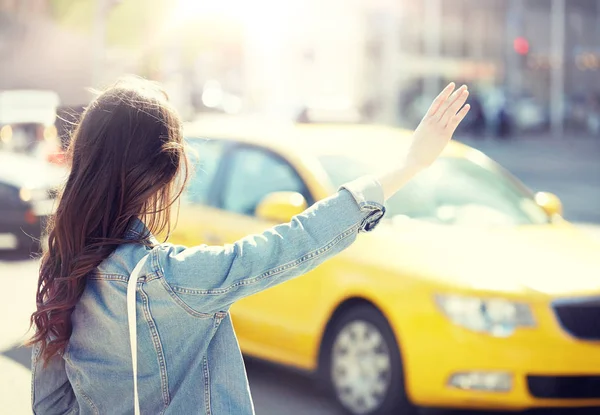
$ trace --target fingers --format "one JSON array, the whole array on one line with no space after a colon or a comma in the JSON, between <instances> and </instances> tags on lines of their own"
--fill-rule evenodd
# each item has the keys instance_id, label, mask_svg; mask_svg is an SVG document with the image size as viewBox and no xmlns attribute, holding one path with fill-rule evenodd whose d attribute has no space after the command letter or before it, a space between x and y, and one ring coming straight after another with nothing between
<instances>
[{"instance_id":1,"label":"fingers","mask_svg":"<svg viewBox=\"0 0 600 415\"><path fill-rule=\"evenodd\" d=\"M469 95L468 91L465 86L463 90L462 86L461 88L455 92L456 96L449 106L441 116L441 119L440 119L442 126L447 126L453 116L457 114L460 109L465 103Z\"/></svg>"},{"instance_id":2,"label":"fingers","mask_svg":"<svg viewBox=\"0 0 600 415\"><path fill-rule=\"evenodd\" d=\"M455 84L456 83L452 82L446 86L435 99L427 112L426 116L431 117L438 113L440 108L448 99L454 90L455 88Z\"/></svg>"},{"instance_id":3,"label":"fingers","mask_svg":"<svg viewBox=\"0 0 600 415\"><path fill-rule=\"evenodd\" d=\"M451 133L455 133L454 132L460 123L465 117L469 111L470 109L470 105L466 104L463 108L450 119L447 126L450 129Z\"/></svg>"},{"instance_id":4,"label":"fingers","mask_svg":"<svg viewBox=\"0 0 600 415\"><path fill-rule=\"evenodd\" d=\"M437 113L436 118L441 121L443 117L445 113L448 109L460 96L467 88L464 84L461 87L454 91L450 97L441 105Z\"/></svg>"}]
</instances>

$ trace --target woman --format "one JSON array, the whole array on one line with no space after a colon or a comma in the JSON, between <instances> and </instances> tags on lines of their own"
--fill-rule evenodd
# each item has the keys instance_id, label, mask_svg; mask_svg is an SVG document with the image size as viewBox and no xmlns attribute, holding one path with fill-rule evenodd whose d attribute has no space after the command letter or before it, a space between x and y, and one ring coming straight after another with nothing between
<instances>
[{"instance_id":1,"label":"woman","mask_svg":"<svg viewBox=\"0 0 600 415\"><path fill-rule=\"evenodd\" d=\"M305 273L349 246L361 231L371 231L384 214L383 202L437 158L468 111L466 87L447 86L438 96L415 132L409 153L385 174L358 179L284 224L225 246L199 246L190 248L158 242L152 234L168 232L170 208L180 197L188 171L181 122L163 94L154 84L140 81L118 84L100 95L87 109L73 137L70 152L72 167L49 232L49 248L42 260L37 295L37 310L31 318L37 332L33 338L32 387L33 411L38 414L131 414L134 407L133 380L126 301L127 283L134 267L148 254L137 280L137 377L141 414L252 414L253 408L243 362L227 310L239 299Z\"/></svg>"}]
</instances>

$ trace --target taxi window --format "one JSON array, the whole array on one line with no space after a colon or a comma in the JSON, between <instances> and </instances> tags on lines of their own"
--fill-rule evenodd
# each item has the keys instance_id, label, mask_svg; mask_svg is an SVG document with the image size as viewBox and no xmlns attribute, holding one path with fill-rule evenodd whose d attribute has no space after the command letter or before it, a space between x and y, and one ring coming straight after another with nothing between
<instances>
[{"instance_id":1,"label":"taxi window","mask_svg":"<svg viewBox=\"0 0 600 415\"><path fill-rule=\"evenodd\" d=\"M292 166L282 158L272 153L256 147L243 146L234 150L228 163L230 168L222 197L223 208L232 212L248 215L254 215L257 207L261 200L270 193L281 191L291 191L301 193L306 197L306 188L302 180Z\"/></svg>"},{"instance_id":2,"label":"taxi window","mask_svg":"<svg viewBox=\"0 0 600 415\"><path fill-rule=\"evenodd\" d=\"M224 154L224 145L221 141L204 139L192 139L187 142L190 151L186 152L192 167L187 187L182 198L183 203L194 204L210 204L210 190L214 181L216 181L218 169Z\"/></svg>"}]
</instances>

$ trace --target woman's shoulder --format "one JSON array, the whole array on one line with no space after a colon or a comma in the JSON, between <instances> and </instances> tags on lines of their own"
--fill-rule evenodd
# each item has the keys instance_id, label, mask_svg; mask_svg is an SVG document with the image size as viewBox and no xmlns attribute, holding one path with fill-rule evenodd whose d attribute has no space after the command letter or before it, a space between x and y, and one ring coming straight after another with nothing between
<instances>
[{"instance_id":1,"label":"woman's shoulder","mask_svg":"<svg viewBox=\"0 0 600 415\"><path fill-rule=\"evenodd\" d=\"M156 249L160 249L160 245L150 247L137 243L126 243L117 247L114 252L110 255L97 267L92 279L103 279L128 281L130 274L138 263L148 254L150 259L145 264L140 275L157 274L157 261L152 259L153 253Z\"/></svg>"}]
</instances>

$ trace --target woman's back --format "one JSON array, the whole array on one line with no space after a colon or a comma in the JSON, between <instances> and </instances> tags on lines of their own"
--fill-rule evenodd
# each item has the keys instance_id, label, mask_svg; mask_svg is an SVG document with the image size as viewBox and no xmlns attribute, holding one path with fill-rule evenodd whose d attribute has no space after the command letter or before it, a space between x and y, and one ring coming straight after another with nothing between
<instances>
[{"instance_id":1,"label":"woman's back","mask_svg":"<svg viewBox=\"0 0 600 415\"><path fill-rule=\"evenodd\" d=\"M204 314L185 309L166 287L168 282L162 281L150 260L142 270L138 291L137 311L138 355L138 388L142 413L207 413L252 414L247 379L239 374L244 373L243 361L235 337L230 317L226 312ZM120 247L98 267L98 271L89 279L85 290L72 315L73 332L64 356L68 378L73 387L82 414L123 414L131 412L133 397L132 388L133 384L126 304L127 282L136 263L150 251L142 245L129 244ZM210 396L214 393L218 393L218 400ZM203 278L200 269L197 278Z\"/></svg>"}]
</instances>

